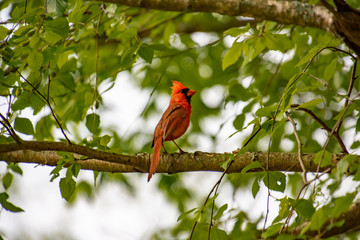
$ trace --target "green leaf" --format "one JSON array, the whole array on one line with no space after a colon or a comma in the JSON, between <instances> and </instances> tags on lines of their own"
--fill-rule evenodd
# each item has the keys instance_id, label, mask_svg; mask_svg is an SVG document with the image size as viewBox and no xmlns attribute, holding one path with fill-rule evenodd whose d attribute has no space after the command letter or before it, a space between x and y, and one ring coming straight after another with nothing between
<instances>
[{"instance_id":1,"label":"green leaf","mask_svg":"<svg viewBox=\"0 0 360 240\"><path fill-rule=\"evenodd\" d=\"M8 210L8 211L16 213L17 212L21 212L25 211L21 208L17 206L16 206L10 202L6 201L4 202L0 202L0 203L4 209Z\"/></svg>"},{"instance_id":2,"label":"green leaf","mask_svg":"<svg viewBox=\"0 0 360 240\"><path fill-rule=\"evenodd\" d=\"M275 113L277 106L278 105L273 105L269 106L266 106L258 109L255 113L256 116L261 117L266 117L273 116L274 112Z\"/></svg>"},{"instance_id":3,"label":"green leaf","mask_svg":"<svg viewBox=\"0 0 360 240\"><path fill-rule=\"evenodd\" d=\"M255 200L255 198L260 189L259 180L260 179L255 179L252 185L252 195Z\"/></svg>"},{"instance_id":4,"label":"green leaf","mask_svg":"<svg viewBox=\"0 0 360 240\"><path fill-rule=\"evenodd\" d=\"M62 197L66 200L69 201L73 195L75 191L76 187L76 182L71 178L61 178L60 181L60 189Z\"/></svg>"},{"instance_id":5,"label":"green leaf","mask_svg":"<svg viewBox=\"0 0 360 240\"><path fill-rule=\"evenodd\" d=\"M12 171L20 175L24 174L23 173L22 169L20 168L18 164L14 163L10 163L12 164L9 163L9 167Z\"/></svg>"},{"instance_id":6,"label":"green leaf","mask_svg":"<svg viewBox=\"0 0 360 240\"><path fill-rule=\"evenodd\" d=\"M10 197L9 196L6 192L2 192L1 194L0 192L0 203L4 209L5 209L12 212L23 212L24 210L19 207L16 206L10 202L9 202L6 200Z\"/></svg>"},{"instance_id":7,"label":"green leaf","mask_svg":"<svg viewBox=\"0 0 360 240\"><path fill-rule=\"evenodd\" d=\"M337 58L334 58L329 65L327 65L324 71L324 79L325 81L329 81L334 75L337 69L337 60L338 62Z\"/></svg>"},{"instance_id":8,"label":"green leaf","mask_svg":"<svg viewBox=\"0 0 360 240\"><path fill-rule=\"evenodd\" d=\"M299 173L294 173L292 174L287 174L288 180L287 188L290 189L292 195L296 195L303 184L303 179L301 174Z\"/></svg>"},{"instance_id":9,"label":"green leaf","mask_svg":"<svg viewBox=\"0 0 360 240\"><path fill-rule=\"evenodd\" d=\"M304 64L305 63L309 62L321 48L325 47L324 46L323 44L319 44L317 45L308 51L308 53L299 61L295 67L298 67Z\"/></svg>"},{"instance_id":10,"label":"green leaf","mask_svg":"<svg viewBox=\"0 0 360 240\"><path fill-rule=\"evenodd\" d=\"M233 123L233 127L234 125L235 129L240 130L244 127L243 126L245 119L245 114L240 114L234 119Z\"/></svg>"},{"instance_id":11,"label":"green leaf","mask_svg":"<svg viewBox=\"0 0 360 240\"><path fill-rule=\"evenodd\" d=\"M341 197L335 198L334 204L334 208L332 210L332 214L331 212L332 217L336 218L340 216L340 215L348 210L353 202L354 199L356 195L356 193L347 193L346 195Z\"/></svg>"},{"instance_id":12,"label":"green leaf","mask_svg":"<svg viewBox=\"0 0 360 240\"><path fill-rule=\"evenodd\" d=\"M214 216L213 219L216 220L221 218L225 210L227 210L228 206L228 204L225 204L223 205L219 208L217 212Z\"/></svg>"},{"instance_id":13,"label":"green leaf","mask_svg":"<svg viewBox=\"0 0 360 240\"><path fill-rule=\"evenodd\" d=\"M15 123L14 127L15 129L16 130L22 133L29 135L33 135L34 133L34 129L32 124L30 120L26 118L22 118L18 117L15 119Z\"/></svg>"},{"instance_id":14,"label":"green leaf","mask_svg":"<svg viewBox=\"0 0 360 240\"><path fill-rule=\"evenodd\" d=\"M324 152L322 151L317 152L314 157L314 160L313 160L315 164L319 164L320 162L320 167L323 167L328 166L332 164L332 154L329 152L325 150Z\"/></svg>"},{"instance_id":15,"label":"green leaf","mask_svg":"<svg viewBox=\"0 0 360 240\"><path fill-rule=\"evenodd\" d=\"M6 191L10 186L11 184L13 179L13 175L10 173L8 172L3 176L2 181L3 185Z\"/></svg>"},{"instance_id":16,"label":"green leaf","mask_svg":"<svg viewBox=\"0 0 360 240\"><path fill-rule=\"evenodd\" d=\"M358 166L356 173L354 175L353 180L356 181L360 181L360 168L358 164L357 168Z\"/></svg>"},{"instance_id":17,"label":"green leaf","mask_svg":"<svg viewBox=\"0 0 360 240\"><path fill-rule=\"evenodd\" d=\"M345 173L348 171L350 164L358 157L355 155L347 155L341 159L336 165L336 173L335 173L337 178L340 179L343 175Z\"/></svg>"},{"instance_id":18,"label":"green leaf","mask_svg":"<svg viewBox=\"0 0 360 240\"><path fill-rule=\"evenodd\" d=\"M266 174L263 179L263 184L264 182L265 186L272 190L282 192L284 192L286 185L286 176L284 173L280 172L269 172L267 176Z\"/></svg>"},{"instance_id":19,"label":"green leaf","mask_svg":"<svg viewBox=\"0 0 360 240\"><path fill-rule=\"evenodd\" d=\"M310 109L308 108L314 107L323 102L324 102L324 99L323 99L317 98L319 99L314 99L302 104L299 106L297 107L301 108L305 108Z\"/></svg>"},{"instance_id":20,"label":"green leaf","mask_svg":"<svg viewBox=\"0 0 360 240\"><path fill-rule=\"evenodd\" d=\"M14 33L14 35L18 37L25 36L27 33L33 29L33 26L29 25L22 25L24 26L20 26Z\"/></svg>"},{"instance_id":21,"label":"green leaf","mask_svg":"<svg viewBox=\"0 0 360 240\"><path fill-rule=\"evenodd\" d=\"M209 239L214 240L229 240L231 239L229 237L225 231L216 227L212 227L214 228L211 228L211 238Z\"/></svg>"},{"instance_id":22,"label":"green leaf","mask_svg":"<svg viewBox=\"0 0 360 240\"><path fill-rule=\"evenodd\" d=\"M291 203L291 204L295 209L297 213L301 216L302 216L306 219L310 219L314 213L315 212L315 208L313 206L312 202L308 201L310 200L303 199L299 199L294 202L293 200Z\"/></svg>"},{"instance_id":23,"label":"green leaf","mask_svg":"<svg viewBox=\"0 0 360 240\"><path fill-rule=\"evenodd\" d=\"M99 176L99 172L97 171L93 171L93 173L94 185L96 188L96 184L98 176Z\"/></svg>"},{"instance_id":24,"label":"green leaf","mask_svg":"<svg viewBox=\"0 0 360 240\"><path fill-rule=\"evenodd\" d=\"M168 43L169 41L170 36L176 31L176 27L174 23L172 22L174 21L168 21L163 32L163 39L165 43Z\"/></svg>"},{"instance_id":25,"label":"green leaf","mask_svg":"<svg viewBox=\"0 0 360 240\"><path fill-rule=\"evenodd\" d=\"M242 53L243 47L243 43L241 42L234 42L230 49L229 50L225 55L222 62L222 69L224 70L231 65L237 62L240 57Z\"/></svg>"},{"instance_id":26,"label":"green leaf","mask_svg":"<svg viewBox=\"0 0 360 240\"><path fill-rule=\"evenodd\" d=\"M236 27L228 29L223 33L229 35L233 37L237 37L247 32L250 28L250 23L247 23L247 25L245 27L241 28Z\"/></svg>"},{"instance_id":27,"label":"green leaf","mask_svg":"<svg viewBox=\"0 0 360 240\"><path fill-rule=\"evenodd\" d=\"M54 44L62 40L63 39L60 35L56 33L51 31L48 31L46 32L45 33L44 39L49 43L52 44Z\"/></svg>"},{"instance_id":28,"label":"green leaf","mask_svg":"<svg viewBox=\"0 0 360 240\"><path fill-rule=\"evenodd\" d=\"M310 229L313 230L319 230L328 219L328 216L324 213L324 209L322 208L320 208L312 215L310 223Z\"/></svg>"},{"instance_id":29,"label":"green leaf","mask_svg":"<svg viewBox=\"0 0 360 240\"><path fill-rule=\"evenodd\" d=\"M63 15L65 11L67 6L68 0L47 0L47 8L48 12L56 12L56 13L58 16L62 16Z\"/></svg>"},{"instance_id":30,"label":"green leaf","mask_svg":"<svg viewBox=\"0 0 360 240\"><path fill-rule=\"evenodd\" d=\"M266 231L262 233L261 237L265 239L270 237L276 234L278 234L283 225L283 223L275 223L277 224L272 224Z\"/></svg>"},{"instance_id":31,"label":"green leaf","mask_svg":"<svg viewBox=\"0 0 360 240\"><path fill-rule=\"evenodd\" d=\"M100 145L104 146L105 148L111 140L111 137L109 135L105 135L101 137L100 140Z\"/></svg>"},{"instance_id":32,"label":"green leaf","mask_svg":"<svg viewBox=\"0 0 360 240\"><path fill-rule=\"evenodd\" d=\"M0 202L2 202L6 201L9 197L9 196L6 192L2 192L1 194L0 192Z\"/></svg>"},{"instance_id":33,"label":"green leaf","mask_svg":"<svg viewBox=\"0 0 360 240\"><path fill-rule=\"evenodd\" d=\"M67 20L65 18L61 17L57 17L56 19L50 20L44 22L45 28L45 32L50 32L54 33L64 39L67 37L68 37L69 31L69 24Z\"/></svg>"},{"instance_id":34,"label":"green leaf","mask_svg":"<svg viewBox=\"0 0 360 240\"><path fill-rule=\"evenodd\" d=\"M0 40L2 40L6 38L10 31L6 28L2 26L0 26Z\"/></svg>"},{"instance_id":35,"label":"green leaf","mask_svg":"<svg viewBox=\"0 0 360 240\"><path fill-rule=\"evenodd\" d=\"M262 168L262 164L258 161L254 161L248 165L241 170L241 174L244 174L250 170L258 168Z\"/></svg>"},{"instance_id":36,"label":"green leaf","mask_svg":"<svg viewBox=\"0 0 360 240\"><path fill-rule=\"evenodd\" d=\"M360 118L357 119L359 120L357 120L355 130L356 128L356 132L360 132Z\"/></svg>"},{"instance_id":37,"label":"green leaf","mask_svg":"<svg viewBox=\"0 0 360 240\"><path fill-rule=\"evenodd\" d=\"M279 212L278 216L274 219L273 223L279 222L284 219L287 218L290 210L290 206L291 206L287 197L285 197L281 199L280 200L279 208Z\"/></svg>"},{"instance_id":38,"label":"green leaf","mask_svg":"<svg viewBox=\"0 0 360 240\"><path fill-rule=\"evenodd\" d=\"M75 163L71 166L71 170L72 172L74 177L78 177L78 175L81 169L81 164L77 163Z\"/></svg>"},{"instance_id":39,"label":"green leaf","mask_svg":"<svg viewBox=\"0 0 360 240\"><path fill-rule=\"evenodd\" d=\"M290 38L285 34L272 34L269 32L263 34L264 40L265 38L265 43L266 47L270 50L278 50L282 52L284 52L291 48L292 46L292 44Z\"/></svg>"},{"instance_id":40,"label":"green leaf","mask_svg":"<svg viewBox=\"0 0 360 240\"><path fill-rule=\"evenodd\" d=\"M97 114L96 114L93 113L86 116L86 122L85 124L88 130L92 133L96 135L98 135L100 132L100 116Z\"/></svg>"},{"instance_id":41,"label":"green leaf","mask_svg":"<svg viewBox=\"0 0 360 240\"><path fill-rule=\"evenodd\" d=\"M242 68L260 54L265 48L264 38L262 37L255 37L257 38L252 38L244 42L244 60L241 67Z\"/></svg>"},{"instance_id":42,"label":"green leaf","mask_svg":"<svg viewBox=\"0 0 360 240\"><path fill-rule=\"evenodd\" d=\"M220 164L220 167L224 169L225 171L227 167L230 162L233 161L234 157L234 154L227 154L228 159Z\"/></svg>"},{"instance_id":43,"label":"green leaf","mask_svg":"<svg viewBox=\"0 0 360 240\"><path fill-rule=\"evenodd\" d=\"M198 209L199 208L195 208L191 209L183 213L178 217L177 222L181 221L183 219L188 215Z\"/></svg>"},{"instance_id":44,"label":"green leaf","mask_svg":"<svg viewBox=\"0 0 360 240\"><path fill-rule=\"evenodd\" d=\"M34 71L38 71L42 66L43 65L44 57L42 53L37 51L38 50L33 50L35 51L31 51L27 59L28 64L30 68Z\"/></svg>"},{"instance_id":45,"label":"green leaf","mask_svg":"<svg viewBox=\"0 0 360 240\"><path fill-rule=\"evenodd\" d=\"M138 53L140 56L142 58L149 63L152 63L153 58L154 54L154 50L150 47L144 44L143 44L139 50Z\"/></svg>"}]
</instances>

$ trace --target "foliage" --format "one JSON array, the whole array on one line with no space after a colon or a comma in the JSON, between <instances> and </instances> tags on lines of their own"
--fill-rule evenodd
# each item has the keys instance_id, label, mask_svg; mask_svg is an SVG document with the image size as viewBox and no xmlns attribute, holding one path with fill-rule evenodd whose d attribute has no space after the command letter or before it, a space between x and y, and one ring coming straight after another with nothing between
<instances>
[{"instance_id":1,"label":"foliage","mask_svg":"<svg viewBox=\"0 0 360 240\"><path fill-rule=\"evenodd\" d=\"M300 143L302 153L316 153L315 164L329 168L327 173L300 173L266 172L266 165L263 172L253 173L250 169L261 167L255 162L242 172L228 175L216 185L207 198L196 193L196 186L186 186L181 175L161 176L157 187L179 210L178 224L171 229L160 229L152 238L161 240L163 236L184 237L192 235L194 239L215 239L302 238L313 230L319 238L335 227L344 225L343 221L333 222L348 210L356 199L360 177L359 159L354 155L349 155L336 164L330 153L358 153L360 124L359 113L359 63L342 42L332 34L316 29L291 25L285 26L269 21L255 23L251 20L245 23L232 17L209 13L178 13L134 8L120 5L70 0L20 1L4 1L0 5L0 9L10 9L10 18L0 26L0 90L2 110L0 143L16 142L18 137L40 140L68 141L99 149L122 153L151 152L151 130L138 129L122 138L114 130L102 124L101 109L106 108L102 96L121 80L117 77L120 72L129 72L136 86L157 93L149 95L149 101L140 118L147 122L153 115L160 116L164 106L158 107L156 99L160 94L169 94L170 81L175 79L198 91L192 102L191 133L180 139L181 145L195 149L199 140L205 137L215 145L221 140L219 134L229 121L233 122L233 133L230 138L247 133L247 138L232 149L241 148L240 152L251 151L296 152ZM271 216L272 222L265 215L253 220L248 212L234 207L229 202L218 201L220 182L230 186L235 196L238 191L250 191L255 199L261 190L274 198L279 208L276 216ZM86 182L76 182L80 169L73 154L60 152L61 159L51 173L51 181L58 179L62 198L75 202L77 193L84 191L90 198L95 188ZM0 195L0 203L4 209L15 212L23 210L8 201L9 196L7 192L13 181L13 174L21 174L23 170L16 164L8 163L6 171L1 176L4 191ZM112 175L95 172L94 179L100 178L100 184L114 179L134 191L131 178L121 174ZM345 193L340 191L344 178L351 178L352 191ZM210 131L205 125L206 119L216 119L217 131ZM211 25L225 25L235 20L237 27L211 30ZM229 119L219 118L227 108L234 109ZM208 26L209 32L200 34L196 26ZM290 232L305 223L309 224L295 235ZM220 101L212 101L210 92L220 95ZM35 117L23 116L23 112L30 109ZM139 136L148 140L146 144L138 144ZM61 170L67 173L59 180Z\"/></svg>"}]
</instances>

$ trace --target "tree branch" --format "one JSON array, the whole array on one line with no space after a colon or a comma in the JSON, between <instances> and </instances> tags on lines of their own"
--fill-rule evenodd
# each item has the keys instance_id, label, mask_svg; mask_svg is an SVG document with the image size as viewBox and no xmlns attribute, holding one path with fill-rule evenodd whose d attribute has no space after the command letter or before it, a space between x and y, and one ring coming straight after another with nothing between
<instances>
[{"instance_id":1,"label":"tree branch","mask_svg":"<svg viewBox=\"0 0 360 240\"><path fill-rule=\"evenodd\" d=\"M148 170L151 157L151 153L141 153L133 155L118 154L110 152L106 152L79 145L62 142L30 141L24 141L20 144L15 143L5 144L0 144L0 159L7 162L26 163L34 163L51 166L55 166L61 157L56 152L58 151L74 153L78 163L80 163L83 169L111 172L147 172ZM219 165L228 160L230 153L209 153L197 151L193 153L173 154L161 154L160 161L156 172L163 173L173 173L195 171L214 171L221 172L225 171ZM280 171L303 172L299 163L297 153L270 153L269 166L269 171ZM234 155L234 161L228 170L227 173L241 172L242 169L254 161L259 161L265 167L267 160L267 153L260 152L256 153L247 152L249 153ZM317 166L313 162L314 154L305 154L303 156L303 162L306 169L311 172L316 172ZM333 154L333 162L335 163L345 155L342 154ZM259 168L252 171L263 171L263 169ZM327 168L320 168L320 172ZM85 155L86 159L82 159Z\"/></svg>"},{"instance_id":2,"label":"tree branch","mask_svg":"<svg viewBox=\"0 0 360 240\"><path fill-rule=\"evenodd\" d=\"M102 0L102 2L109 2L129 6L149 9L153 9L167 11L190 12L213 12L231 16L239 16L250 17L259 20L269 20L284 24L293 24L303 26L307 26L319 28L331 32L335 32L333 25L332 15L329 10L322 6L305 3L299 1L267 0L192 0L193 1L185 0Z\"/></svg>"}]
</instances>

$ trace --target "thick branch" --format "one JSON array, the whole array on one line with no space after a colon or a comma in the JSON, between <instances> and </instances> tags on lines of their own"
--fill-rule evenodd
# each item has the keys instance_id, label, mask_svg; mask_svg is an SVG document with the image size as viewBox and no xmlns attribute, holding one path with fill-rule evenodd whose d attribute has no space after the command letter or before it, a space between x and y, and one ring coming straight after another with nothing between
<instances>
[{"instance_id":1,"label":"thick branch","mask_svg":"<svg viewBox=\"0 0 360 240\"><path fill-rule=\"evenodd\" d=\"M284 24L293 24L303 26L307 26L319 28L327 31L334 32L331 12L323 6L313 5L297 1L269 0L191 0L193 1L185 0L102 0L102 2L110 2L135 7L167 11L190 12L214 12L231 16L239 16L250 17L259 20L269 20Z\"/></svg>"},{"instance_id":2,"label":"thick branch","mask_svg":"<svg viewBox=\"0 0 360 240\"><path fill-rule=\"evenodd\" d=\"M69 152L76 154L77 161L81 164L83 169L111 172L147 172L152 154L147 153L143 153L132 155L119 154L97 150L83 146L59 142L47 142L25 141L21 144L14 143L8 144L0 144L0 160L8 162L16 162L35 163L44 165L55 166L61 157L55 151ZM161 154L160 161L157 172L168 173L172 173L194 171L214 171L221 172L225 171L219 165L229 159L229 153L207 153L198 151L193 153L173 154ZM269 168L270 171L284 171L303 172L298 160L297 153L270 153ZM258 152L260 153L246 153L235 156L234 161L227 173L240 172L245 167L254 161L259 161L265 167L267 159L267 153ZM303 154L303 162L307 171L316 171L316 164L313 163L314 154ZM338 154L333 154L333 163L337 161L344 155ZM87 160L80 159L79 155L87 157ZM263 171L263 169L255 169L255 171ZM324 172L325 168L319 170Z\"/></svg>"}]
</instances>

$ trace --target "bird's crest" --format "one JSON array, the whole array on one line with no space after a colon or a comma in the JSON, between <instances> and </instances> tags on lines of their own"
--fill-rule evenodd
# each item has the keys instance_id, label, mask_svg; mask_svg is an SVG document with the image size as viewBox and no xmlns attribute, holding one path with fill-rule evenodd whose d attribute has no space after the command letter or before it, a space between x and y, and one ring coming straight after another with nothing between
<instances>
[{"instance_id":1,"label":"bird's crest","mask_svg":"<svg viewBox=\"0 0 360 240\"><path fill-rule=\"evenodd\" d=\"M174 80L172 81L173 85L171 88L172 88L172 94L178 93L180 90L188 88L186 86L181 83L177 81Z\"/></svg>"}]
</instances>

